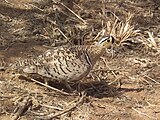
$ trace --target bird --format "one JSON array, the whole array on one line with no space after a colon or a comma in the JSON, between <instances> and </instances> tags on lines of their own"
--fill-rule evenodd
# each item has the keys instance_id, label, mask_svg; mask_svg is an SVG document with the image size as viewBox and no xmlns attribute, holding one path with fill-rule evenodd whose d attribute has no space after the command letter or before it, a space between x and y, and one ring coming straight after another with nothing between
<instances>
[{"instance_id":1,"label":"bird","mask_svg":"<svg viewBox=\"0 0 160 120\"><path fill-rule=\"evenodd\" d=\"M79 81L88 75L96 63L105 52L107 47L108 48L115 42L115 38L113 36L109 35L108 35L99 40L98 42L92 45L81 45L65 46L53 47L45 51L37 57L33 57L26 59L17 61L10 66L10 70L14 70L20 72L28 74L37 74L43 77L50 78L51 78L51 82L52 80L56 80L58 81L66 84L67 88L71 88L70 87L67 83Z\"/></svg>"}]
</instances>

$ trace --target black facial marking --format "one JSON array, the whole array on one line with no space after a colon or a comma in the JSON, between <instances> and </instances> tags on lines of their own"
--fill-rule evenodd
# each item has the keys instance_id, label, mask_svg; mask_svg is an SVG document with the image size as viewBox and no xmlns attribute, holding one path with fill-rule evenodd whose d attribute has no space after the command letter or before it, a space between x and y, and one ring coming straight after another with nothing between
<instances>
[{"instance_id":1,"label":"black facial marking","mask_svg":"<svg viewBox=\"0 0 160 120\"><path fill-rule=\"evenodd\" d=\"M110 35L111 36L109 36L102 38L100 42L99 41L100 44L107 41L108 43L111 42L112 42L112 45L115 41L114 37Z\"/></svg>"},{"instance_id":2,"label":"black facial marking","mask_svg":"<svg viewBox=\"0 0 160 120\"><path fill-rule=\"evenodd\" d=\"M100 40L100 44L106 41L106 39L108 43L109 37L108 35L107 37L103 38Z\"/></svg>"},{"instance_id":3,"label":"black facial marking","mask_svg":"<svg viewBox=\"0 0 160 120\"><path fill-rule=\"evenodd\" d=\"M107 42L110 42L110 39L107 39Z\"/></svg>"},{"instance_id":4,"label":"black facial marking","mask_svg":"<svg viewBox=\"0 0 160 120\"><path fill-rule=\"evenodd\" d=\"M113 36L111 36L112 42L113 44L115 41L115 40Z\"/></svg>"}]
</instances>

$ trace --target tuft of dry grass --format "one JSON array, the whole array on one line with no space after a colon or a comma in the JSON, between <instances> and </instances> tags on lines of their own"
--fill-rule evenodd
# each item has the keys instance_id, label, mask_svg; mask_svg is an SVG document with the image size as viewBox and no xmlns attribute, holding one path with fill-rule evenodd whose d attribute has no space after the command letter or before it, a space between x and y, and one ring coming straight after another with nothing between
<instances>
[{"instance_id":1,"label":"tuft of dry grass","mask_svg":"<svg viewBox=\"0 0 160 120\"><path fill-rule=\"evenodd\" d=\"M144 31L148 34L145 35L141 34L140 39L147 48L151 48L151 49L156 51L159 52L160 50L160 49L158 44L160 39L158 37L154 36L154 34L153 33L149 31Z\"/></svg>"},{"instance_id":2,"label":"tuft of dry grass","mask_svg":"<svg viewBox=\"0 0 160 120\"><path fill-rule=\"evenodd\" d=\"M126 40L128 38L134 36L138 34L140 30L135 30L135 29L134 25L131 25L132 21L132 20L134 16L133 14L129 13L126 17L125 21L120 21L120 20L117 16L116 18L113 22L113 20L108 21L107 24L106 31L108 31L107 35L108 34L109 34L115 37L117 41L118 44L120 44Z\"/></svg>"}]
</instances>

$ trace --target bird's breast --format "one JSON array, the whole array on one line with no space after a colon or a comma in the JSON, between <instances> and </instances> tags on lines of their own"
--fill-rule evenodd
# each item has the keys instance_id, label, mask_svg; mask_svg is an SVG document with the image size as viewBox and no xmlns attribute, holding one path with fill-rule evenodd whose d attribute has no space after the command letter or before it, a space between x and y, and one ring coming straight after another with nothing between
<instances>
[{"instance_id":1,"label":"bird's breast","mask_svg":"<svg viewBox=\"0 0 160 120\"><path fill-rule=\"evenodd\" d=\"M86 76L90 71L90 70L86 64L85 64L79 59L69 56L67 57L60 57L56 59L51 60L53 61L48 62L48 67L47 71L52 78L57 80L61 80L74 81L78 80Z\"/></svg>"}]
</instances>

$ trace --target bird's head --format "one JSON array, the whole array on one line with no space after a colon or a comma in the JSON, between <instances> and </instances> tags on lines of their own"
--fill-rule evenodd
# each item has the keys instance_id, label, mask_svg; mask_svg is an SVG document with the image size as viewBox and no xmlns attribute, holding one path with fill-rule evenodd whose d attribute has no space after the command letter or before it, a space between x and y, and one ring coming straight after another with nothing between
<instances>
[{"instance_id":1,"label":"bird's head","mask_svg":"<svg viewBox=\"0 0 160 120\"><path fill-rule=\"evenodd\" d=\"M98 45L100 45L106 48L110 48L113 43L115 42L115 38L113 36L109 35L110 36L103 37L98 43Z\"/></svg>"}]
</instances>

